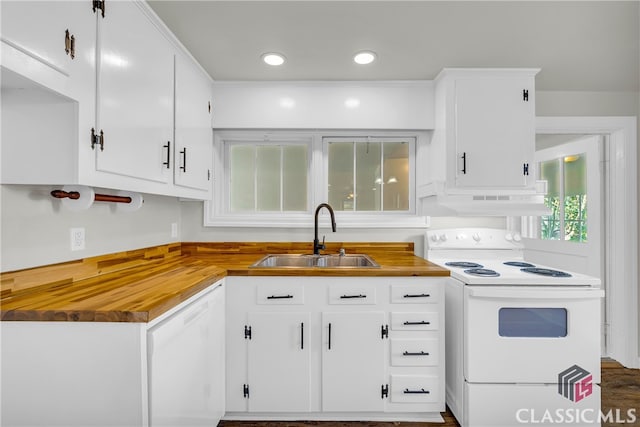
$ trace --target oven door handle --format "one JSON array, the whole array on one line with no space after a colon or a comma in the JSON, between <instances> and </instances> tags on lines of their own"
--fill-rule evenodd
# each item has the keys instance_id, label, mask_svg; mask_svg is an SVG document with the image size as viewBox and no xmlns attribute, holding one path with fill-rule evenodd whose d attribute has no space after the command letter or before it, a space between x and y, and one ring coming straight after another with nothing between
<instances>
[{"instance_id":1,"label":"oven door handle","mask_svg":"<svg viewBox=\"0 0 640 427\"><path fill-rule=\"evenodd\" d=\"M586 299L598 299L604 297L604 290L598 289L564 289L560 290L551 288L521 289L489 288L467 287L469 296L475 298L510 299L540 299L544 300L559 299L569 300Z\"/></svg>"}]
</instances>

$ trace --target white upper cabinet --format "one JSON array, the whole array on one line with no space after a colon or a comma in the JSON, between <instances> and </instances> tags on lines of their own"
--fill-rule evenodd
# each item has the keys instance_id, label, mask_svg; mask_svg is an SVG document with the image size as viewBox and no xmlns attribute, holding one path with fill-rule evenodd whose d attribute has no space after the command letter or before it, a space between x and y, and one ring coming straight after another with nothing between
<instances>
[{"instance_id":1,"label":"white upper cabinet","mask_svg":"<svg viewBox=\"0 0 640 427\"><path fill-rule=\"evenodd\" d=\"M94 10L90 1L35 2L27 1L4 1L0 3L2 21L2 173L0 182L8 184L36 184L53 185L76 184L198 199L210 199L210 172L212 161L211 122L209 105L211 93L210 80L158 19L146 3L139 1L116 1L108 3L104 11ZM177 146L174 140L174 130L181 144ZM182 80L176 82L176 71Z\"/></svg>"},{"instance_id":2,"label":"white upper cabinet","mask_svg":"<svg viewBox=\"0 0 640 427\"><path fill-rule=\"evenodd\" d=\"M211 82L194 63L178 53L175 60L175 158L174 181L176 185L193 189L210 192L211 186L211 168L213 144L212 139L211 112L211 95L212 91Z\"/></svg>"},{"instance_id":3,"label":"white upper cabinet","mask_svg":"<svg viewBox=\"0 0 640 427\"><path fill-rule=\"evenodd\" d=\"M99 58L96 132L104 132L104 145L98 148L96 170L166 184L172 181L172 163L166 162L172 139L173 115L173 70L174 52L170 43L144 14L139 6L132 2L109 1L105 19L99 18Z\"/></svg>"},{"instance_id":4,"label":"white upper cabinet","mask_svg":"<svg viewBox=\"0 0 640 427\"><path fill-rule=\"evenodd\" d=\"M532 190L535 185L535 172L533 164L533 156L535 149L535 88L534 79L537 69L444 69L436 79L436 126L429 151L429 169L427 182L439 182L449 194L462 194L471 192Z\"/></svg>"},{"instance_id":5,"label":"white upper cabinet","mask_svg":"<svg viewBox=\"0 0 640 427\"><path fill-rule=\"evenodd\" d=\"M455 135L456 155L460 159L455 178L456 187L526 187L531 175L526 172L529 166L533 169L533 158L535 143L535 119L533 79L524 77L507 78L455 79Z\"/></svg>"},{"instance_id":6,"label":"white upper cabinet","mask_svg":"<svg viewBox=\"0 0 640 427\"><path fill-rule=\"evenodd\" d=\"M17 72L24 73L26 77L36 81L66 95L75 97L92 92L95 85L95 55L96 23L95 14L88 2L70 1L4 1L0 4L2 40L2 66Z\"/></svg>"}]
</instances>

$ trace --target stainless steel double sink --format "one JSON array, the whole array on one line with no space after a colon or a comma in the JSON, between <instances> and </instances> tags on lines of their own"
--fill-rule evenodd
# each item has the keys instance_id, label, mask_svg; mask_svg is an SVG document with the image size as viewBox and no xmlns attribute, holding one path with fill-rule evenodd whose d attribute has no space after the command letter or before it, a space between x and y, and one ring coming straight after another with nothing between
<instances>
[{"instance_id":1,"label":"stainless steel double sink","mask_svg":"<svg viewBox=\"0 0 640 427\"><path fill-rule=\"evenodd\" d=\"M297 254L271 254L266 256L250 266L250 268L287 268L291 267L304 268L378 268L381 266L368 256L363 254L355 254L339 255L335 254L327 255Z\"/></svg>"}]
</instances>

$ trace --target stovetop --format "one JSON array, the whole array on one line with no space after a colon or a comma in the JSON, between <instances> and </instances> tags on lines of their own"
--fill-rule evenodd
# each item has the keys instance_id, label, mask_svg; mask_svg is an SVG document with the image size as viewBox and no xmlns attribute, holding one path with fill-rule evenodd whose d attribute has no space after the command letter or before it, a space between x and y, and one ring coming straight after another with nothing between
<instances>
[{"instance_id":1,"label":"stovetop","mask_svg":"<svg viewBox=\"0 0 640 427\"><path fill-rule=\"evenodd\" d=\"M449 269L452 277L468 285L483 285L506 286L518 285L527 286L541 286L600 287L600 279L574 272L530 262L524 259L524 245L519 234L500 229L478 228L460 228L454 229L426 231L425 240L425 252L428 260Z\"/></svg>"},{"instance_id":2,"label":"stovetop","mask_svg":"<svg viewBox=\"0 0 640 427\"><path fill-rule=\"evenodd\" d=\"M437 259L429 258L430 261L449 269L452 277L468 285L484 285L507 286L513 285L534 286L567 286L600 287L600 279L578 273L563 270L534 263L527 262L521 259L466 259L462 260L454 259ZM446 264L460 261L482 266L472 268L463 266L459 267ZM536 268L542 269L542 273L555 273L551 275L546 274L540 275L529 271ZM479 270L479 275L473 270ZM511 265L505 264L505 262L511 263Z\"/></svg>"}]
</instances>

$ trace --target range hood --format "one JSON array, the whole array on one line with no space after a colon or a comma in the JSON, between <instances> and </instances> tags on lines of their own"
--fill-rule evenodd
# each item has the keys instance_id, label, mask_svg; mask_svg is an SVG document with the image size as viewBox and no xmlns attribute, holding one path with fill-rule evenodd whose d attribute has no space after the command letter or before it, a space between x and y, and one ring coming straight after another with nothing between
<instances>
[{"instance_id":1,"label":"range hood","mask_svg":"<svg viewBox=\"0 0 640 427\"><path fill-rule=\"evenodd\" d=\"M444 183L433 183L419 187L417 193L418 206L421 215L438 216L543 216L550 215L551 211L544 203L544 197L546 193L547 181L536 181L535 191L515 190L511 192L504 189L498 190L475 190L457 194L451 191L445 191Z\"/></svg>"}]
</instances>

